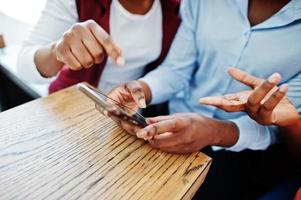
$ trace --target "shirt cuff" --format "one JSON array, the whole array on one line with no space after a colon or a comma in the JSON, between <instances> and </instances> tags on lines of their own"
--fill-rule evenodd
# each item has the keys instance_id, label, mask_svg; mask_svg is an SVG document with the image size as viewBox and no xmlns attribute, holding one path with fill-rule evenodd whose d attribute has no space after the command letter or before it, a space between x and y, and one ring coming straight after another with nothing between
<instances>
[{"instance_id":1,"label":"shirt cuff","mask_svg":"<svg viewBox=\"0 0 301 200\"><path fill-rule=\"evenodd\" d=\"M224 147L216 146L211 146L211 147L213 151L218 151L226 149Z\"/></svg>"},{"instance_id":2,"label":"shirt cuff","mask_svg":"<svg viewBox=\"0 0 301 200\"><path fill-rule=\"evenodd\" d=\"M162 89L162 81L156 78L153 77L157 77L152 75L152 71L151 74L145 76L145 77L138 79L141 81L145 82L149 87L151 91L152 97L152 98L149 104L151 105L154 104L158 104L164 102L165 98L163 97L165 96Z\"/></svg>"},{"instance_id":3,"label":"shirt cuff","mask_svg":"<svg viewBox=\"0 0 301 200\"><path fill-rule=\"evenodd\" d=\"M233 152L238 152L242 151L246 149L257 150L263 150L267 149L270 145L276 142L275 131L278 129L275 127L263 126L258 124L258 123L251 119L247 116L243 116L243 117L237 119L231 120L230 121L234 122L237 126L239 130L239 138L236 144L230 148L226 148L226 150L235 151Z\"/></svg>"}]
</instances>

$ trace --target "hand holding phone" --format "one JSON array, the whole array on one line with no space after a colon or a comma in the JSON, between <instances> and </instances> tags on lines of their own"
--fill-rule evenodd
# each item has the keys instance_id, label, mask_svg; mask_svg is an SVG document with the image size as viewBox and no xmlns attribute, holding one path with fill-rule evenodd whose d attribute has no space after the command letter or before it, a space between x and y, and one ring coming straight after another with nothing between
<instances>
[{"instance_id":1,"label":"hand holding phone","mask_svg":"<svg viewBox=\"0 0 301 200\"><path fill-rule=\"evenodd\" d=\"M123 105L117 101L111 98L99 90L92 87L87 84L80 83L79 85L78 83L78 89L84 93L86 95L92 100L95 102L95 106L98 111L107 116L111 116L112 119L116 118L119 120L128 122L133 125L141 127L145 127L147 124L146 119L140 114L132 109L128 107Z\"/></svg>"}]
</instances>

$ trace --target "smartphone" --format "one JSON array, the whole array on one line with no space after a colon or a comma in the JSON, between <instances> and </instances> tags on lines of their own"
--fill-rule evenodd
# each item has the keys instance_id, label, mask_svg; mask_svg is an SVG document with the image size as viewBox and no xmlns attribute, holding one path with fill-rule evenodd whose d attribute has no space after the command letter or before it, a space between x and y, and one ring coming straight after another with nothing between
<instances>
[{"instance_id":1,"label":"smartphone","mask_svg":"<svg viewBox=\"0 0 301 200\"><path fill-rule=\"evenodd\" d=\"M134 125L142 127L148 126L145 118L140 114L114 100L109 97L104 93L97 89L93 87L83 83L79 83L77 88L92 100L94 101L96 109L101 113L105 115L109 113L120 120L128 121Z\"/></svg>"}]
</instances>

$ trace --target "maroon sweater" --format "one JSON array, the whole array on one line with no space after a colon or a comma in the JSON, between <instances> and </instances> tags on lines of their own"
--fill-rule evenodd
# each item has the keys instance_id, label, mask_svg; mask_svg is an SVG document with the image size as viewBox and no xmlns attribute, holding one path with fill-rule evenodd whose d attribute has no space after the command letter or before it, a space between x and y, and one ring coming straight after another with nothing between
<instances>
[{"instance_id":1,"label":"maroon sweater","mask_svg":"<svg viewBox=\"0 0 301 200\"><path fill-rule=\"evenodd\" d=\"M176 33L180 23L179 10L180 0L161 0L162 9L163 17L163 31L162 50L160 56L153 62L149 64L146 68L146 72L150 71L156 68L163 61L167 54ZM49 94L65 88L76 84L82 82L86 82L96 87L97 87L102 73L107 61L107 56L101 64L95 65L88 69L83 69L78 71L74 71L68 68L68 66L64 66L60 72L58 76L50 85L49 90ZM78 14L79 16L79 21L82 22L87 20L92 19L98 23L103 29L110 33L109 25L110 11L111 0L76 0Z\"/></svg>"}]
</instances>

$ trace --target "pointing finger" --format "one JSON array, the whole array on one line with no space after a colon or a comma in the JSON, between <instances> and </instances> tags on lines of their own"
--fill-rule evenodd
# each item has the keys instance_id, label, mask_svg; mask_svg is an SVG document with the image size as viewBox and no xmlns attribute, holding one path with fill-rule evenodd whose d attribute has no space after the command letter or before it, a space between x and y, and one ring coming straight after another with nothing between
<instances>
[{"instance_id":1,"label":"pointing finger","mask_svg":"<svg viewBox=\"0 0 301 200\"><path fill-rule=\"evenodd\" d=\"M241 70L233 67L230 67L228 70L228 72L233 78L242 83L253 88L261 84L263 80L259 78L253 76L244 71Z\"/></svg>"}]
</instances>

